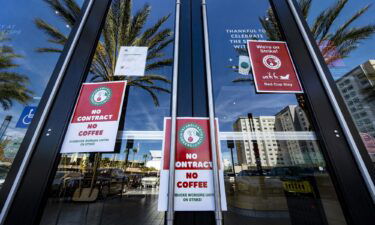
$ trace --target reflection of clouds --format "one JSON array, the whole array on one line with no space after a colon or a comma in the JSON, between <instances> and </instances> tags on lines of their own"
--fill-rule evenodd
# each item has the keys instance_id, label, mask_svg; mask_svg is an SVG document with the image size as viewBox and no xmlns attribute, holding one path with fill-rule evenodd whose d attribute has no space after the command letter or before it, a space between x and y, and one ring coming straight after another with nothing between
<instances>
[{"instance_id":1,"label":"reflection of clouds","mask_svg":"<svg viewBox=\"0 0 375 225\"><path fill-rule=\"evenodd\" d=\"M21 49L22 48L18 49L17 48L16 46L15 49L16 53L22 55L22 58L17 58L16 61L20 66L19 68L26 71L27 72L26 76L29 77L30 81L32 82L36 80L38 81L38 88L35 88L36 91L40 90L40 86L45 87L50 78L52 74L53 69L55 65L50 63L46 66L42 59L48 57L49 60L51 60L51 56L47 55L40 55L36 61L34 58L29 56L25 50ZM57 54L56 56L52 56L52 60L53 58L55 64L57 60Z\"/></svg>"},{"instance_id":2,"label":"reflection of clouds","mask_svg":"<svg viewBox=\"0 0 375 225\"><path fill-rule=\"evenodd\" d=\"M127 109L125 125L126 126L125 130L163 130L163 123L164 117L169 115L169 95L162 93L158 94L160 103L160 107L156 107L153 103L152 98L145 91L134 88L131 88L130 93Z\"/></svg>"},{"instance_id":3,"label":"reflection of clouds","mask_svg":"<svg viewBox=\"0 0 375 225\"><path fill-rule=\"evenodd\" d=\"M147 160L151 160L150 153L151 150L155 150L159 151L162 150L162 141L139 140L134 140L134 148L139 146L139 150L135 156L134 159L136 161L143 162L144 160L143 156L144 154L148 154L149 155ZM110 159L114 158L117 160L125 160L126 154L124 150L123 150L119 153L114 154L108 153L102 154L102 158L110 158ZM129 158L129 162L133 160L133 152L134 151L130 150ZM126 143L126 140L123 140L123 143Z\"/></svg>"},{"instance_id":4,"label":"reflection of clouds","mask_svg":"<svg viewBox=\"0 0 375 225\"><path fill-rule=\"evenodd\" d=\"M334 80L337 80L343 76L351 70L349 67L331 67L329 68L330 70Z\"/></svg>"},{"instance_id":5,"label":"reflection of clouds","mask_svg":"<svg viewBox=\"0 0 375 225\"><path fill-rule=\"evenodd\" d=\"M221 129L226 130L228 129L231 130L233 124L239 117L243 116L247 116L248 113L252 113L255 115L269 116L273 116L286 106L292 104L296 104L297 100L296 101L295 95L283 94L258 94L252 93L250 85L242 86L223 86L217 96L215 100L215 105L216 115L219 119Z\"/></svg>"},{"instance_id":6,"label":"reflection of clouds","mask_svg":"<svg viewBox=\"0 0 375 225\"><path fill-rule=\"evenodd\" d=\"M226 145L227 147L227 143L226 141L222 141L220 142L221 146L221 152L222 160L227 159L231 164L232 162L232 158L230 149L227 148ZM234 148L233 149L233 159L235 166L238 163L236 147Z\"/></svg>"},{"instance_id":7,"label":"reflection of clouds","mask_svg":"<svg viewBox=\"0 0 375 225\"><path fill-rule=\"evenodd\" d=\"M230 161L231 163L232 161L231 154L230 150L229 152L222 152L222 160L226 159ZM233 151L234 163L236 163L236 159L237 161L235 151Z\"/></svg>"}]
</instances>

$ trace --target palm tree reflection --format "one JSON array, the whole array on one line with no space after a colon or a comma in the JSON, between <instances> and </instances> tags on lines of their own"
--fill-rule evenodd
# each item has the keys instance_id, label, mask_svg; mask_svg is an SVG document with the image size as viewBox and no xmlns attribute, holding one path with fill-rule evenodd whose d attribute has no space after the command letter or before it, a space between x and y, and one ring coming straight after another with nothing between
<instances>
[{"instance_id":1,"label":"palm tree reflection","mask_svg":"<svg viewBox=\"0 0 375 225\"><path fill-rule=\"evenodd\" d=\"M144 28L151 11L150 5L146 4L133 15L132 0L115 0L110 7L100 39L92 62L90 71L92 75L91 81L104 81L127 80L129 86L133 86L146 91L152 98L155 105L159 107L159 100L156 92L161 92L170 93L169 89L162 87L161 83L171 83L165 76L150 73L154 70L171 66L173 60L163 52L173 41L171 29L162 27L171 15L163 16L155 23L148 28ZM142 77L120 76L114 76L114 72L119 50L121 46L148 46L148 52L146 70L147 75ZM76 1L64 1L44 0L62 21L71 27L73 27L81 11ZM67 40L67 36L57 28L38 17L35 21L38 28L45 32L49 38L48 42L61 47L46 47L37 49L39 52L60 53Z\"/></svg>"}]
</instances>

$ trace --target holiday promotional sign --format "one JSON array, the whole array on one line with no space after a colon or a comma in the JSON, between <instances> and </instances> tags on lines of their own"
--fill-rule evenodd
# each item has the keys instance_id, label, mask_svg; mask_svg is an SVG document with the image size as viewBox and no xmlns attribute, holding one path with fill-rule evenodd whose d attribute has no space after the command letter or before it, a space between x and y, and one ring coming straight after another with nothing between
<instances>
[{"instance_id":1,"label":"holiday promotional sign","mask_svg":"<svg viewBox=\"0 0 375 225\"><path fill-rule=\"evenodd\" d=\"M254 80L257 92L262 93L303 93L303 91L295 68L290 55L286 42L270 41L259 41L249 40L247 43L251 64L252 64Z\"/></svg>"},{"instance_id":2,"label":"holiday promotional sign","mask_svg":"<svg viewBox=\"0 0 375 225\"><path fill-rule=\"evenodd\" d=\"M113 152L116 140L120 116L127 82L125 81L119 81L117 82L87 83L83 84L66 134L61 151L61 153L90 152Z\"/></svg>"},{"instance_id":3,"label":"holiday promotional sign","mask_svg":"<svg viewBox=\"0 0 375 225\"><path fill-rule=\"evenodd\" d=\"M174 205L175 211L215 211L213 169L210 139L209 122L209 118L188 118L182 117L177 119L176 149L175 160L175 182ZM166 118L164 122L164 129L163 156L160 179L158 211L166 211L168 206L168 196L170 140L171 122L171 118ZM217 149L219 173L219 180L221 196L222 211L227 209L224 187L223 168L221 161L219 146L217 144Z\"/></svg>"}]
</instances>

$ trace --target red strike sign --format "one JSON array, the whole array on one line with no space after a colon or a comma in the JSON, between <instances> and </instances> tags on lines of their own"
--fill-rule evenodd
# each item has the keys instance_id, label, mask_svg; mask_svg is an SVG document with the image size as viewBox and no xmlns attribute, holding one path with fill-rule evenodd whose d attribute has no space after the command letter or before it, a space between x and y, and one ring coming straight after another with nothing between
<instances>
[{"instance_id":1,"label":"red strike sign","mask_svg":"<svg viewBox=\"0 0 375 225\"><path fill-rule=\"evenodd\" d=\"M176 160L175 169L178 170L211 170L212 168L211 143L210 145L209 120L207 119L198 119L182 118L177 120L177 131L178 131L176 143L176 155L175 162ZM165 148L163 162L163 168L167 170L169 169L169 157L170 135L170 119L167 120L165 135Z\"/></svg>"},{"instance_id":2,"label":"red strike sign","mask_svg":"<svg viewBox=\"0 0 375 225\"><path fill-rule=\"evenodd\" d=\"M198 211L215 210L213 195L213 170L210 133L209 118L182 117L177 119L176 134L175 167L175 211ZM167 202L165 197L167 193L168 181L169 175L170 147L171 121L169 117L164 123L165 131L165 137L163 145L163 158L161 174L161 180L159 190L159 211L163 211L167 210ZM221 164L219 146L216 146L217 152L220 184L224 191L223 174ZM222 206L225 211L226 203L225 194L222 194Z\"/></svg>"},{"instance_id":3,"label":"red strike sign","mask_svg":"<svg viewBox=\"0 0 375 225\"><path fill-rule=\"evenodd\" d=\"M176 170L180 170L181 172L186 171L184 177L187 179L176 181L177 188L207 188L208 180L199 180L199 173L195 170L212 170L212 158L209 135L209 120L195 119L177 119L177 131L178 131L176 143L175 168ZM169 170L169 156L170 136L166 135L163 169ZM170 129L170 124L168 122L166 134L168 134ZM194 169L194 172L189 171Z\"/></svg>"},{"instance_id":4,"label":"red strike sign","mask_svg":"<svg viewBox=\"0 0 375 225\"><path fill-rule=\"evenodd\" d=\"M61 151L62 153L83 152L109 152L113 151L116 140L119 121L126 85L126 81L121 81L117 82L85 83L82 86L71 121L68 128Z\"/></svg>"},{"instance_id":5,"label":"red strike sign","mask_svg":"<svg viewBox=\"0 0 375 225\"><path fill-rule=\"evenodd\" d=\"M250 40L247 42L250 59L252 66L255 84L257 92L262 93L303 93L303 91L295 68L293 63L286 42L270 41L258 41Z\"/></svg>"}]
</instances>

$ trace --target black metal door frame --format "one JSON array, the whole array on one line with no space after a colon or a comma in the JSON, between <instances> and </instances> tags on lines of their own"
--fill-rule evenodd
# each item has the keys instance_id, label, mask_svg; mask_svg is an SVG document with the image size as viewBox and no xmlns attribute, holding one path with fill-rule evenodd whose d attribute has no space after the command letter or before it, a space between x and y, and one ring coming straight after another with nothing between
<instances>
[{"instance_id":1,"label":"black metal door frame","mask_svg":"<svg viewBox=\"0 0 375 225\"><path fill-rule=\"evenodd\" d=\"M48 103L49 98L74 39L78 31L78 23L74 28L56 67L41 101L39 109L30 127L27 132L18 154L0 193L0 206L7 209L4 224L17 225L38 224L47 198L48 189L53 179L59 159L59 151L80 86L85 78L101 32L111 0L93 0L93 4L89 14L88 20L84 23L82 31L67 68L57 94L53 101L47 120L43 123L42 130L21 181L12 201L7 201L8 195L11 191L24 158L43 113L43 109ZM270 0L279 21L294 60L307 96L308 104L318 136L324 145L323 151L336 189L340 199L344 213L349 224L372 224L374 208L370 193L354 159L348 142L344 136L343 131L333 109L302 35L290 8L287 0ZM177 116L202 116L207 117L208 113L206 83L205 79L204 42L202 27L201 0L182 0L181 8L179 58L178 109ZM214 216L212 212L177 212L175 218L175 224L214 224ZM338 101L347 122L351 130L355 131L355 127L349 115L331 77L327 76L331 87ZM353 136L372 178L374 178L374 172L359 136L353 132ZM313 39L310 34L310 41L314 47L326 75L330 74ZM91 0L86 0L82 12L85 12ZM306 29L307 24L303 22Z\"/></svg>"},{"instance_id":2,"label":"black metal door frame","mask_svg":"<svg viewBox=\"0 0 375 225\"><path fill-rule=\"evenodd\" d=\"M300 80L304 87L306 96L309 104L307 104L313 116L313 122L318 138L323 144L323 153L327 161L328 167L330 173L348 223L351 224L372 224L373 222L375 209L373 200L365 180L354 157L344 131L334 110L333 105L329 98L327 91L313 61L313 57L307 47L309 44L314 47L314 53L319 59L319 64L324 70L324 77L329 80L329 87L334 94L346 121L357 146L361 153L362 158L374 182L374 171L362 141L356 131L355 126L338 91L329 70L311 33L307 24L299 10L297 1L281 0L271 0L274 11L279 19L279 22L300 76ZM297 20L303 21L304 30L309 36L308 44L303 38L302 30L298 28ZM298 18L294 18L291 7L295 9L298 14Z\"/></svg>"},{"instance_id":3,"label":"black metal door frame","mask_svg":"<svg viewBox=\"0 0 375 225\"><path fill-rule=\"evenodd\" d=\"M61 144L74 107L74 103L78 95L82 83L86 77L92 57L96 49L96 45L100 35L111 0L86 0L82 7L81 14L77 22L73 28L63 52L59 59L39 105L38 109L22 143L10 172L1 191L0 198L0 203L2 207L2 224L23 225L34 224L38 224L42 214L43 207L46 202L47 198L48 189L52 182L60 157L59 153ZM22 180L18 183L17 176L22 172ZM21 164L27 164L24 170L20 169ZM30 153L29 146L35 145ZM26 159L28 154L31 159ZM44 121L43 116L47 116Z\"/></svg>"}]
</instances>

